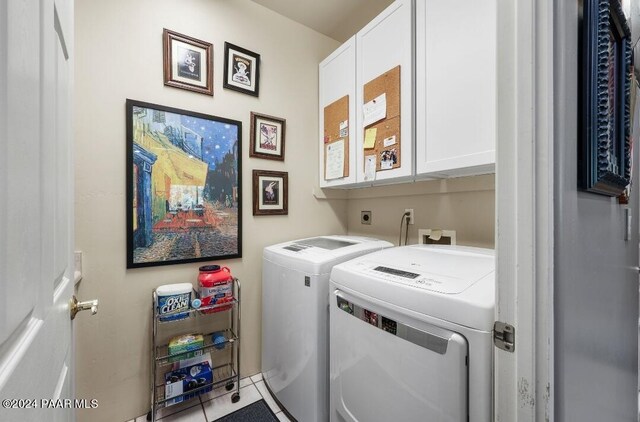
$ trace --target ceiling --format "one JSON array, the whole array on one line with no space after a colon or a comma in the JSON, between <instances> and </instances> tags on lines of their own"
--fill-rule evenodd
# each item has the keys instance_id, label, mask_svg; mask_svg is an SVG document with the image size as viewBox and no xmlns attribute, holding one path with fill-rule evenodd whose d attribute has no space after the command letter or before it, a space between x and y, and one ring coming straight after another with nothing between
<instances>
[{"instance_id":1,"label":"ceiling","mask_svg":"<svg viewBox=\"0 0 640 422\"><path fill-rule=\"evenodd\" d=\"M393 0L251 0L293 20L313 29L343 43L376 16L385 8L393 2Z\"/></svg>"}]
</instances>

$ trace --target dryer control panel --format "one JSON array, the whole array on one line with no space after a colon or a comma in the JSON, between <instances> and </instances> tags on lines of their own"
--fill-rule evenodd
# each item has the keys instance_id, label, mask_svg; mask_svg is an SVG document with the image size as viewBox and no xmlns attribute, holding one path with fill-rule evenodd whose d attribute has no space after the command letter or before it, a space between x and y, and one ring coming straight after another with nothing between
<instances>
[{"instance_id":1,"label":"dryer control panel","mask_svg":"<svg viewBox=\"0 0 640 422\"><path fill-rule=\"evenodd\" d=\"M421 274L396 268L392 268L387 266L377 266L371 269L375 273L382 273L384 278L390 281L425 289L446 293L455 293L455 291L447 291L446 282L455 280L441 280L425 274Z\"/></svg>"},{"instance_id":2,"label":"dryer control panel","mask_svg":"<svg viewBox=\"0 0 640 422\"><path fill-rule=\"evenodd\" d=\"M373 269L376 271L383 272L389 274L401 277L413 279L419 277L419 274L413 273L406 271L391 268L382 266L379 266Z\"/></svg>"},{"instance_id":3,"label":"dryer control panel","mask_svg":"<svg viewBox=\"0 0 640 422\"><path fill-rule=\"evenodd\" d=\"M399 266L383 265L369 261L362 261L355 264L364 273L386 281L446 294L455 294L459 293L475 282L476 280L461 279L456 277L428 272L419 267L415 269L401 268Z\"/></svg>"}]
</instances>

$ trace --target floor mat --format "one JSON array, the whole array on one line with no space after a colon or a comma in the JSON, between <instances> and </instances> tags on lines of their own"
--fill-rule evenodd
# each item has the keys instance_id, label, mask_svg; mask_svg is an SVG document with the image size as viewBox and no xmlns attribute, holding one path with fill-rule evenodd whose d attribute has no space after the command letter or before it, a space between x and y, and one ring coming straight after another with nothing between
<instances>
[{"instance_id":1,"label":"floor mat","mask_svg":"<svg viewBox=\"0 0 640 422\"><path fill-rule=\"evenodd\" d=\"M263 399L262 399L216 420L212 422L276 422L279 420Z\"/></svg>"}]
</instances>

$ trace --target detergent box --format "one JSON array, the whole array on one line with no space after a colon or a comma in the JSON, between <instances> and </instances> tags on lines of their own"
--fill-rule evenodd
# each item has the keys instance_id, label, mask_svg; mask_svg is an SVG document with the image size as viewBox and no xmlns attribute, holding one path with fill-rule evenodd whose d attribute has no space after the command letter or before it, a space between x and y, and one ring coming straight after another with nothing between
<instances>
[{"instance_id":1,"label":"detergent box","mask_svg":"<svg viewBox=\"0 0 640 422\"><path fill-rule=\"evenodd\" d=\"M195 351L193 357L186 358L176 361L172 365L172 369L175 370L192 366L203 363L209 363L213 367L211 354L207 352L208 353L202 353L202 351Z\"/></svg>"},{"instance_id":2,"label":"detergent box","mask_svg":"<svg viewBox=\"0 0 640 422\"><path fill-rule=\"evenodd\" d=\"M175 405L203 393L212 391L212 385L195 392L190 392L213 382L213 373L209 362L204 362L198 364L165 373L165 392L166 406Z\"/></svg>"},{"instance_id":3,"label":"detergent box","mask_svg":"<svg viewBox=\"0 0 640 422\"><path fill-rule=\"evenodd\" d=\"M176 336L171 339L168 345L169 362L174 362L194 357L203 354L201 350L204 345L204 337L200 334L185 334L187 335Z\"/></svg>"}]
</instances>

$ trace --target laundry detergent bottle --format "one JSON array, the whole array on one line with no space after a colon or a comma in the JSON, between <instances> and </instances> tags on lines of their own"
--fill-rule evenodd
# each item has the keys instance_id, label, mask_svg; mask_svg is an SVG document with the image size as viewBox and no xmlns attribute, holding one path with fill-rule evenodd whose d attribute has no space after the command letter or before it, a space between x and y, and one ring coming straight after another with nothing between
<instances>
[{"instance_id":1,"label":"laundry detergent bottle","mask_svg":"<svg viewBox=\"0 0 640 422\"><path fill-rule=\"evenodd\" d=\"M233 301L233 277L229 268L216 265L207 265L199 268L198 284L199 282L201 304L203 313L211 313L218 312L230 309L231 305L227 306L221 306L211 309L206 309L206 307L228 303Z\"/></svg>"}]
</instances>

